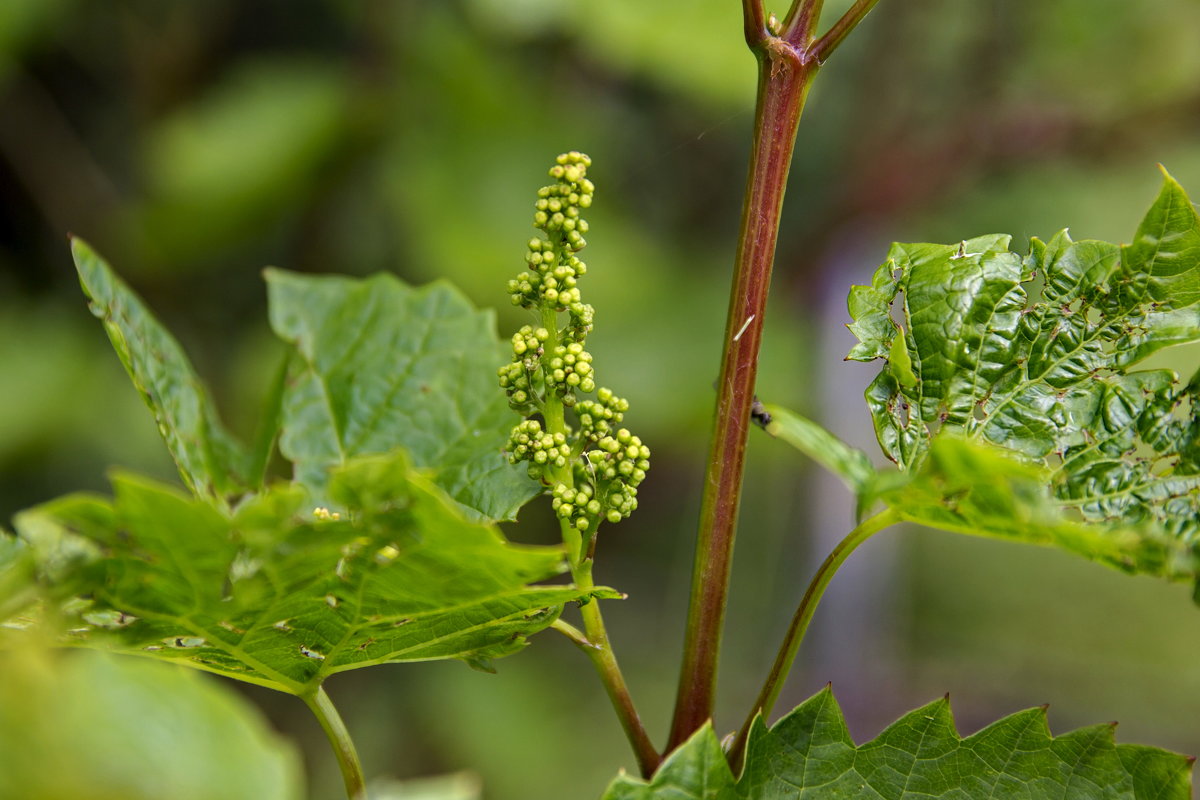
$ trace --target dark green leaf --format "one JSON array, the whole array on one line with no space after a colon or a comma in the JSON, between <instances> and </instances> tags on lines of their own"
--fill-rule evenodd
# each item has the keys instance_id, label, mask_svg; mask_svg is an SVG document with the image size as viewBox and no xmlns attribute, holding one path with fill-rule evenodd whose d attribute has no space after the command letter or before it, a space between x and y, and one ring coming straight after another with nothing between
<instances>
[{"instance_id":1,"label":"dark green leaf","mask_svg":"<svg viewBox=\"0 0 1200 800\"><path fill-rule=\"evenodd\" d=\"M332 276L312 277L268 269L271 324L278 335L297 347L303 362L293 374L284 401L281 452L295 464L296 478L322 496L327 470L353 456L405 447L417 466L434 470L434 480L461 504L491 519L511 519L522 505L542 490L523 470L510 465L502 452L515 420L495 382L496 365L503 362L492 313L477 311L458 291L441 282L416 290L385 274L362 280Z\"/></svg>"},{"instance_id":2,"label":"dark green leaf","mask_svg":"<svg viewBox=\"0 0 1200 800\"><path fill-rule=\"evenodd\" d=\"M85 242L75 237L72 241L72 252L83 289L89 298L92 311L102 321L116 351L134 384L154 415L160 431L186 485L198 496L221 500L244 489L249 457L244 446L230 435L221 424L209 394L178 343L154 317L137 296Z\"/></svg>"},{"instance_id":3,"label":"dark green leaf","mask_svg":"<svg viewBox=\"0 0 1200 800\"><path fill-rule=\"evenodd\" d=\"M294 747L274 733L248 702L204 676L141 660L88 653L47 653L23 646L5 653L5 678L0 684L0 794L2 800L50 800L76 798L91 800L209 800L297 800L303 796L300 762Z\"/></svg>"},{"instance_id":4,"label":"dark green leaf","mask_svg":"<svg viewBox=\"0 0 1200 800\"><path fill-rule=\"evenodd\" d=\"M1050 736L1043 707L1007 716L964 740L957 733L948 700L939 700L905 715L871 741L857 747L851 740L839 707L828 688L806 701L769 729L757 720L749 740L743 774L734 779L710 725L704 728L667 759L649 783L622 775L611 784L603 800L778 800L806 798L858 798L866 800L1010 798L1058 800L1189 800L1191 760L1162 750L1114 743L1114 725L1090 726L1056 738Z\"/></svg>"},{"instance_id":5,"label":"dark green leaf","mask_svg":"<svg viewBox=\"0 0 1200 800\"><path fill-rule=\"evenodd\" d=\"M1073 242L1064 230L1047 244L1035 239L1026 257L1009 251L1009 236L981 237L955 245L895 244L870 286L854 287L850 296L851 328L860 339L849 358L890 360L866 392L878 437L885 453L907 473L929 472L905 493L879 491L897 511L939 527L1063 544L1075 551L1131 570L1184 578L1197 575L1195 544L1200 531L1200 381L1183 382L1170 369L1133 369L1143 358L1167 346L1200 340L1200 220L1182 188L1169 176L1129 247L1094 241ZM1028 463L1030 472L960 443L948 446L930 463L936 442L948 434L1005 450ZM973 495L974 510L966 513L959 497L974 484L1004 484L1005 501ZM1039 481L1052 496L1035 496ZM945 463L955 460L957 474L948 474ZM948 491L937 500L937 483Z\"/></svg>"},{"instance_id":6,"label":"dark green leaf","mask_svg":"<svg viewBox=\"0 0 1200 800\"><path fill-rule=\"evenodd\" d=\"M528 585L560 574L564 563L560 549L510 546L493 526L466 521L455 504L397 453L351 460L332 474L329 489L335 511L313 510L299 486L279 487L246 500L231 514L147 480L125 475L115 478L115 500L83 495L65 497L17 516L18 533L33 542L43 564L69 574L78 593L91 601L67 604L75 618L68 639L73 643L149 655L292 693L309 692L331 674L371 664L453 658L481 662L520 650L527 636L553 623L562 604L582 597L571 587ZM90 560L73 556L63 568L60 552L98 551Z\"/></svg>"}]
</instances>

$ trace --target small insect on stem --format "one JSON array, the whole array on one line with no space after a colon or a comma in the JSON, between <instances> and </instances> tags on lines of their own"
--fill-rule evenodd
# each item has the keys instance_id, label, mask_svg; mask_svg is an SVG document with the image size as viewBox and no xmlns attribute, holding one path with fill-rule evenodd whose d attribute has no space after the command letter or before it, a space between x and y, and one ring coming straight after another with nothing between
<instances>
[{"instance_id":1,"label":"small insect on stem","mask_svg":"<svg viewBox=\"0 0 1200 800\"><path fill-rule=\"evenodd\" d=\"M758 398L757 395L753 395L750 414L752 422L765 430L772 421L772 416Z\"/></svg>"}]
</instances>

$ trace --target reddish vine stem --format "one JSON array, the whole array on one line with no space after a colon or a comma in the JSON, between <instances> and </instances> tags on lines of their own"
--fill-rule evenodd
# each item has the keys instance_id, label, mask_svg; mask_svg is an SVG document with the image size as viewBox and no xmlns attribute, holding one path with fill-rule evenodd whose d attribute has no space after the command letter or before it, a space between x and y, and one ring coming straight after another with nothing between
<instances>
[{"instance_id":1,"label":"reddish vine stem","mask_svg":"<svg viewBox=\"0 0 1200 800\"><path fill-rule=\"evenodd\" d=\"M742 0L743 13L746 41L752 45L760 37L766 28L766 21L762 4L762 0Z\"/></svg>"},{"instance_id":2,"label":"reddish vine stem","mask_svg":"<svg viewBox=\"0 0 1200 800\"><path fill-rule=\"evenodd\" d=\"M783 37L794 45L805 46L812 40L823 8L823 0L795 0L783 22Z\"/></svg>"},{"instance_id":3,"label":"reddish vine stem","mask_svg":"<svg viewBox=\"0 0 1200 800\"><path fill-rule=\"evenodd\" d=\"M680 745L711 717L715 692L716 673L743 472L744 456L764 317L783 198L800 116L817 66L788 41L776 37L760 25L761 8L757 0L743 0L747 40L759 63L755 130L726 327L717 402L704 489L681 674L668 751Z\"/></svg>"},{"instance_id":4,"label":"reddish vine stem","mask_svg":"<svg viewBox=\"0 0 1200 800\"><path fill-rule=\"evenodd\" d=\"M778 36L767 26L762 0L741 0L746 41L758 62L758 85L754 133L725 336L716 410L705 478L681 673L667 752L675 749L712 717L717 669L743 473L745 449L765 312L782 204L799 122L812 80L823 63L879 1L857 0L823 37L814 40L824 0L793 0Z\"/></svg>"}]
</instances>

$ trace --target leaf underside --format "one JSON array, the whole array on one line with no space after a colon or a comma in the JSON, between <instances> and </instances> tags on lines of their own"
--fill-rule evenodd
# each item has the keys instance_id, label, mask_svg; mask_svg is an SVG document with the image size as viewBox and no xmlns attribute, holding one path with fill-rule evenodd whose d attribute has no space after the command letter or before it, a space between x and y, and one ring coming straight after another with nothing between
<instances>
[{"instance_id":1,"label":"leaf underside","mask_svg":"<svg viewBox=\"0 0 1200 800\"><path fill-rule=\"evenodd\" d=\"M165 659L296 694L310 692L332 673L372 664L454 658L478 665L522 648L526 637L554 622L562 604L582 597L573 587L528 585L560 574L563 562L561 550L508 545L495 528L464 519L458 507L399 453L354 459L334 472L328 489L347 519L315 519L302 488L281 486L248 500L230 514L143 478L116 476L114 500L85 495L68 496L18 515L15 526L43 564L72 562L77 565L58 586L61 592L90 598L66 603L68 642Z\"/></svg>"},{"instance_id":2,"label":"leaf underside","mask_svg":"<svg viewBox=\"0 0 1200 800\"><path fill-rule=\"evenodd\" d=\"M271 325L278 335L295 346L304 361L292 373L284 400L280 451L295 464L296 479L322 496L328 469L354 456L405 447L417 466L434 470L434 479L464 506L490 519L512 519L524 503L543 490L523 472L509 464L504 454L513 419L502 393L496 390L494 378L498 349L492 312L478 312L457 290L442 282L415 290L384 274L362 280L332 276L303 276L272 269L267 271Z\"/></svg>"},{"instance_id":3,"label":"leaf underside","mask_svg":"<svg viewBox=\"0 0 1200 800\"><path fill-rule=\"evenodd\" d=\"M879 443L905 475L883 476L870 491L909 519L952 530L1053 543L1122 569L1184 579L1197 577L1196 546L1200 533L1200 380L1183 381L1169 369L1135 369L1147 356L1169 346L1200 341L1200 220L1180 185L1167 175L1162 190L1128 246L1071 239L1064 230L1046 243L1035 239L1027 256L1011 252L1007 235L984 236L955 245L895 244L869 286L854 286L849 297L850 327L859 339L848 358L887 360L866 393Z\"/></svg>"},{"instance_id":4,"label":"leaf underside","mask_svg":"<svg viewBox=\"0 0 1200 800\"><path fill-rule=\"evenodd\" d=\"M1092 726L1051 738L1043 707L1011 715L964 739L957 734L948 699L937 700L902 717L871 741L855 747L832 691L825 689L792 711L769 729L758 719L750 735L742 776L734 777L711 726L704 727L666 760L649 782L622 775L611 784L602 800L788 800L842 798L869 800L1016 798L1023 800L1189 800L1191 759L1155 748L1114 743L1115 724Z\"/></svg>"},{"instance_id":5,"label":"leaf underside","mask_svg":"<svg viewBox=\"0 0 1200 800\"><path fill-rule=\"evenodd\" d=\"M74 494L23 513L15 520L19 539L0 537L0 619L26 608L24 623L44 614L69 628L68 642L169 660L299 695L310 692L333 672L379 663L456 658L478 667L523 647L527 636L552 624L564 603L585 598L571 586L533 586L563 572L561 549L513 547L489 523L509 518L541 489L502 454L512 415L493 381L499 347L491 312L480 312L448 284L413 289L386 275L362 280L267 271L272 326L294 349L275 383L253 452L225 430L205 387L180 346L132 291L87 244L75 238L71 244L82 285L134 383L148 404L192 498L140 477L117 475L114 499ZM295 463L292 484L263 488L263 471L278 435L281 453ZM29 612L33 580L41 584L48 603ZM314 517L318 504L340 512L339 519ZM598 598L618 596L604 589L587 593Z\"/></svg>"}]
</instances>

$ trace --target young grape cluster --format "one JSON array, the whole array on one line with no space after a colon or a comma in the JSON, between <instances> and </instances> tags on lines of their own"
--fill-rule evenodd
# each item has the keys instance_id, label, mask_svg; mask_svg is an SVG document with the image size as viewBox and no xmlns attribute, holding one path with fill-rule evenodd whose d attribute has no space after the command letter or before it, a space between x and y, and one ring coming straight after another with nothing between
<instances>
[{"instance_id":1,"label":"young grape cluster","mask_svg":"<svg viewBox=\"0 0 1200 800\"><path fill-rule=\"evenodd\" d=\"M589 224L580 213L591 206L595 187L586 176L592 160L580 152L559 155L549 173L556 182L538 190L533 223L544 235L528 241L527 268L506 285L513 304L533 311L538 322L523 326L512 338L512 358L498 370L498 382L507 394L510 406L526 418L513 429L506 451L511 464L528 463L529 474L550 488L555 512L563 522L581 532L594 531L601 521L618 522L637 508L637 490L649 467L649 448L621 424L630 404L596 382L592 356L584 347L593 325L594 309L583 302L578 281L588 270L577 254L585 247ZM562 409L573 409L578 426L568 426Z\"/></svg>"}]
</instances>

